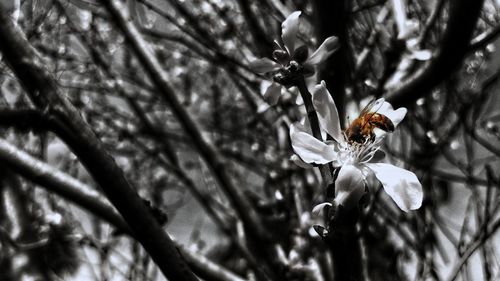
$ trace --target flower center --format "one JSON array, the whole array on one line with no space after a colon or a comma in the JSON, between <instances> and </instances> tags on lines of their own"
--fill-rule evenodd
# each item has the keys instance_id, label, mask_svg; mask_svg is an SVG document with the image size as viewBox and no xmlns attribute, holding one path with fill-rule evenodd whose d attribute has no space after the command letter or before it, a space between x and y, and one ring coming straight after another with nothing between
<instances>
[{"instance_id":1,"label":"flower center","mask_svg":"<svg viewBox=\"0 0 500 281\"><path fill-rule=\"evenodd\" d=\"M340 145L338 154L341 165L348 164L354 165L359 164L363 164L369 162L373 158L375 154L380 148L380 143L383 138L371 139L367 139L363 143L353 142L347 141L347 137L344 133L344 143Z\"/></svg>"}]
</instances>

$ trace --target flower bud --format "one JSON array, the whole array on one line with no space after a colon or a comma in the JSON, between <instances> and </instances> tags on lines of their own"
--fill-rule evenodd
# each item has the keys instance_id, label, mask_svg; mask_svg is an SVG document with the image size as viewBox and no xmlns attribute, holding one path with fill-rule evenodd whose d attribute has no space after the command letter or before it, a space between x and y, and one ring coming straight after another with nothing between
<instances>
[{"instance_id":1,"label":"flower bud","mask_svg":"<svg viewBox=\"0 0 500 281\"><path fill-rule=\"evenodd\" d=\"M273 56L279 63L283 65L287 63L290 59L290 58L289 54L285 51L280 49L273 51Z\"/></svg>"},{"instance_id":2,"label":"flower bud","mask_svg":"<svg viewBox=\"0 0 500 281\"><path fill-rule=\"evenodd\" d=\"M296 49L293 58L293 60L297 61L300 64L304 63L308 57L309 50L308 50L307 46L303 45L302 46Z\"/></svg>"}]
</instances>

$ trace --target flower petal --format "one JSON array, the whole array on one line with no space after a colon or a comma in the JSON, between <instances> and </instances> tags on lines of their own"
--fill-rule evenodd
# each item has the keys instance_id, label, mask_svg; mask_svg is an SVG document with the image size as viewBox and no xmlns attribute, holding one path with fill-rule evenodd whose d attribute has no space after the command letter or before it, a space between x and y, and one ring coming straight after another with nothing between
<instances>
[{"instance_id":1,"label":"flower petal","mask_svg":"<svg viewBox=\"0 0 500 281\"><path fill-rule=\"evenodd\" d=\"M325 164L333 161L337 159L336 153L333 147L328 145L312 136L306 132L304 126L299 123L295 123L290 126L290 135L292 147L295 152L304 162L308 163Z\"/></svg>"},{"instance_id":2,"label":"flower petal","mask_svg":"<svg viewBox=\"0 0 500 281\"><path fill-rule=\"evenodd\" d=\"M335 202L340 205L347 209L357 206L360 199L365 192L364 176L359 168L353 165L343 165L340 169L337 179L335 181Z\"/></svg>"},{"instance_id":3,"label":"flower petal","mask_svg":"<svg viewBox=\"0 0 500 281\"><path fill-rule=\"evenodd\" d=\"M294 155L291 156L290 159L294 164L302 168L309 169L313 167L313 166L309 164L304 162L301 158L294 154Z\"/></svg>"},{"instance_id":4,"label":"flower petal","mask_svg":"<svg viewBox=\"0 0 500 281\"><path fill-rule=\"evenodd\" d=\"M259 58L249 63L249 67L255 72L261 74L262 74L275 71L281 68L281 65L275 62L268 58Z\"/></svg>"},{"instance_id":5,"label":"flower petal","mask_svg":"<svg viewBox=\"0 0 500 281\"><path fill-rule=\"evenodd\" d=\"M332 53L338 49L339 45L337 37L332 36L327 38L323 41L323 42L314 53L310 56L306 62L306 64L316 65L322 62L328 58Z\"/></svg>"},{"instance_id":6,"label":"flower petal","mask_svg":"<svg viewBox=\"0 0 500 281\"><path fill-rule=\"evenodd\" d=\"M293 55L295 48L295 44L297 40L297 36L299 29L299 16L301 15L301 11L296 11L292 13L291 13L282 24L282 39L285 46L285 47L290 55L293 56Z\"/></svg>"},{"instance_id":7,"label":"flower petal","mask_svg":"<svg viewBox=\"0 0 500 281\"><path fill-rule=\"evenodd\" d=\"M382 184L387 194L391 197L401 210L405 211L414 210L420 208L423 198L423 193L421 184L416 176L413 172L385 163L367 163L366 166L372 170L377 178Z\"/></svg>"},{"instance_id":8,"label":"flower petal","mask_svg":"<svg viewBox=\"0 0 500 281\"><path fill-rule=\"evenodd\" d=\"M377 111L377 113L384 115L390 119L395 127L403 120L407 112L407 109L403 107L399 108L396 110L394 110L391 104L387 102L386 102L382 99L380 99L376 101L376 103L383 102L377 110L376 104L373 109Z\"/></svg>"},{"instance_id":9,"label":"flower petal","mask_svg":"<svg viewBox=\"0 0 500 281\"><path fill-rule=\"evenodd\" d=\"M312 92L312 101L315 108L317 112L319 121L321 128L325 131L331 136L339 143L342 139L341 130L338 112L334 101L332 97L327 89L324 81L321 81L321 83L315 86Z\"/></svg>"},{"instance_id":10,"label":"flower petal","mask_svg":"<svg viewBox=\"0 0 500 281\"><path fill-rule=\"evenodd\" d=\"M315 206L314 206L311 212L312 214L316 216L320 216L323 210L327 207L331 207L333 206L332 203L326 202L324 202L319 204Z\"/></svg>"},{"instance_id":11,"label":"flower petal","mask_svg":"<svg viewBox=\"0 0 500 281\"><path fill-rule=\"evenodd\" d=\"M277 83L272 83L268 81L263 81L261 84L261 92L265 101L271 106L276 105L281 95L282 86Z\"/></svg>"}]
</instances>

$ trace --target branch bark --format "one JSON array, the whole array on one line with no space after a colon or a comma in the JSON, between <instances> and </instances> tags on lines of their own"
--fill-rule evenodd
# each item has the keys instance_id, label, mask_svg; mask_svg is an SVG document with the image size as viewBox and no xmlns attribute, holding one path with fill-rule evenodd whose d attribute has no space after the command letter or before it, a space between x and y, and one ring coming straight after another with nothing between
<instances>
[{"instance_id":1,"label":"branch bark","mask_svg":"<svg viewBox=\"0 0 500 281\"><path fill-rule=\"evenodd\" d=\"M135 236L152 258L166 277L171 280L182 280L191 281L198 280L188 267L170 238L154 218L133 187L126 179L123 173L117 165L111 155L106 152L102 144L85 121L81 117L78 112L59 89L55 79L44 66L42 59L26 39L22 31L12 23L7 13L0 7L0 48L4 59L19 79L35 105L60 121L65 127L62 138L84 165L95 180L101 187L109 200L118 210L132 230Z\"/></svg>"}]
</instances>

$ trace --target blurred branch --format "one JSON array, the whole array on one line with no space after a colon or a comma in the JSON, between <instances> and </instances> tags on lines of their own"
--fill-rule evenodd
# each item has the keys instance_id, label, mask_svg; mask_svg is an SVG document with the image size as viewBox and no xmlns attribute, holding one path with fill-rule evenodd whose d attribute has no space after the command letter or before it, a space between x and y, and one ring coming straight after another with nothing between
<instances>
[{"instance_id":1,"label":"blurred branch","mask_svg":"<svg viewBox=\"0 0 500 281\"><path fill-rule=\"evenodd\" d=\"M29 43L20 29L13 24L8 15L0 6L0 41L4 42L0 46L5 60L22 83L34 104L62 122L65 127L64 133L59 135L79 158L96 181L102 188L108 198L123 216L140 242L151 256L166 277L176 280L198 280L185 263L169 237L151 214L149 210L128 181L114 160L104 149L102 144L88 125L81 117L79 113L61 92L54 77L48 72L42 59Z\"/></svg>"},{"instance_id":2,"label":"blurred branch","mask_svg":"<svg viewBox=\"0 0 500 281\"><path fill-rule=\"evenodd\" d=\"M483 246L486 241L500 228L500 219L493 223L492 223L490 227L485 231L480 230L471 244L467 248L455 265L451 271L450 276L445 280L450 281L455 280L465 264L466 264L468 260L472 255L479 247Z\"/></svg>"},{"instance_id":3,"label":"blurred branch","mask_svg":"<svg viewBox=\"0 0 500 281\"><path fill-rule=\"evenodd\" d=\"M257 47L260 57L264 57L269 54L273 52L273 44L269 40L264 29L259 25L258 19L252 11L251 6L251 1L245 0L237 0L239 6L245 19L245 21L249 27L250 33L254 40L254 42Z\"/></svg>"},{"instance_id":4,"label":"blurred branch","mask_svg":"<svg viewBox=\"0 0 500 281\"><path fill-rule=\"evenodd\" d=\"M100 193L96 192L93 188L39 160L19 149L0 137L0 157L1 161L14 171L34 183L44 187L47 191L52 192L83 208L113 226L119 231L129 235L134 236L126 222L122 218L109 203L103 201ZM230 272L202 256L180 245L176 244L176 248L180 250L188 263L198 275L209 280L234 281L243 281L243 279Z\"/></svg>"},{"instance_id":5,"label":"blurred branch","mask_svg":"<svg viewBox=\"0 0 500 281\"><path fill-rule=\"evenodd\" d=\"M356 60L355 70L354 76L356 77L361 71L370 55L373 51L376 46L375 42L376 43L380 35L381 31L383 27L383 23L386 19L389 13L389 9L386 7L382 7L378 13L375 21L375 25L370 34L363 49L359 54Z\"/></svg>"},{"instance_id":6,"label":"blurred branch","mask_svg":"<svg viewBox=\"0 0 500 281\"><path fill-rule=\"evenodd\" d=\"M406 34L408 33L408 29L407 24L408 19L406 13L406 1L404 0L391 0L392 11L392 15L396 23L398 32L398 36L396 37L400 38Z\"/></svg>"},{"instance_id":7,"label":"blurred branch","mask_svg":"<svg viewBox=\"0 0 500 281\"><path fill-rule=\"evenodd\" d=\"M351 13L353 14L357 13L362 12L369 9L375 8L375 7L383 5L388 0L374 0L373 2L364 4L363 6L357 6L352 9Z\"/></svg>"},{"instance_id":8,"label":"blurred branch","mask_svg":"<svg viewBox=\"0 0 500 281\"><path fill-rule=\"evenodd\" d=\"M205 194L201 192L195 184L188 176L185 171L181 168L175 152L169 139L165 137L165 133L161 130L157 124L153 124L143 110L136 98L132 98L123 85L119 83L114 83L114 89L128 104L143 126L146 133L156 140L161 150L169 160L171 164L170 168L180 181L184 184L199 203L207 212L215 223L223 232L227 233L229 229L227 222L222 219L216 212L213 207L210 198ZM81 42L92 56L91 57L95 64L103 70L105 76L114 81L118 81L119 77L103 55L96 48L87 34L80 32L70 19L68 24L72 30L77 35ZM59 1L56 1L65 14L69 17L63 5ZM105 42L98 42L102 44Z\"/></svg>"},{"instance_id":9,"label":"blurred branch","mask_svg":"<svg viewBox=\"0 0 500 281\"><path fill-rule=\"evenodd\" d=\"M450 75L453 70L460 65L469 48L470 40L482 7L483 0L464 0L462 1L450 1L450 6L447 27L442 39L437 55L426 65L417 71L410 77L403 81L396 89L389 89L385 99L395 107L411 106L417 99L426 95L437 85Z\"/></svg>"},{"instance_id":10,"label":"blurred branch","mask_svg":"<svg viewBox=\"0 0 500 281\"><path fill-rule=\"evenodd\" d=\"M442 11L446 2L446 0L438 0L436 3L434 8L431 14L427 20L424 27L423 32L422 30L421 35L418 40L419 40L421 47L423 43L427 41L427 39L430 34L430 32L434 26Z\"/></svg>"},{"instance_id":11,"label":"blurred branch","mask_svg":"<svg viewBox=\"0 0 500 281\"><path fill-rule=\"evenodd\" d=\"M194 22L195 31L188 29L186 24L180 24L176 19L176 18L154 5L148 0L137 0L153 11L171 23L181 31L190 37L196 42L200 44L208 50L210 50L215 54L210 56L207 55L205 58L217 65L222 66L226 66L230 70L236 66L251 72L253 71L245 64L241 62L241 59L234 58L222 52L216 41L209 36L209 32L204 30L199 24L197 19L184 7L176 0L168 0L175 8L179 10L182 16L187 17L186 20L190 22ZM188 42L186 39L182 41Z\"/></svg>"},{"instance_id":12,"label":"blurred branch","mask_svg":"<svg viewBox=\"0 0 500 281\"><path fill-rule=\"evenodd\" d=\"M490 30L484 32L479 35L473 39L469 47L469 52L471 52L485 47L492 42L497 39L500 34L500 24Z\"/></svg>"},{"instance_id":13,"label":"blurred branch","mask_svg":"<svg viewBox=\"0 0 500 281\"><path fill-rule=\"evenodd\" d=\"M174 91L170 86L166 79L164 72L155 56L151 54L148 44L144 40L132 22L128 20L123 11L123 7L119 2L112 0L105 0L104 4L112 16L115 23L122 31L128 42L147 72L162 98L169 104L174 114L178 119L183 128L191 138L191 140L217 180L220 186L226 194L251 235L262 241L267 240L269 237L260 218L254 209L245 198L241 188L235 186L227 172L224 161L214 146L204 139L198 126L185 109L181 105Z\"/></svg>"},{"instance_id":14,"label":"blurred branch","mask_svg":"<svg viewBox=\"0 0 500 281\"><path fill-rule=\"evenodd\" d=\"M186 20L187 24L186 26L190 26L192 28L198 33L200 40L204 42L209 46L215 47L217 44L211 31L200 24L199 18L195 15L188 9L184 6L183 1L175 0L167 0L176 11Z\"/></svg>"},{"instance_id":15,"label":"blurred branch","mask_svg":"<svg viewBox=\"0 0 500 281\"><path fill-rule=\"evenodd\" d=\"M102 219L122 230L130 231L126 223L109 203L102 202L102 195L78 180L39 160L25 152L19 149L0 137L0 158L4 164L17 173L37 184L45 187L45 189L73 202L87 210L97 215Z\"/></svg>"},{"instance_id":16,"label":"blurred branch","mask_svg":"<svg viewBox=\"0 0 500 281\"><path fill-rule=\"evenodd\" d=\"M315 19L315 25L318 43L330 36L337 36L340 44L339 49L331 56L321 68L318 74L319 80L324 80L329 88L338 110L341 126L344 126L345 115L346 88L351 86L353 72L355 65L348 33L349 22L350 16L349 9L351 1L342 0L338 1L324 0L318 0L313 2L313 8Z\"/></svg>"}]
</instances>

